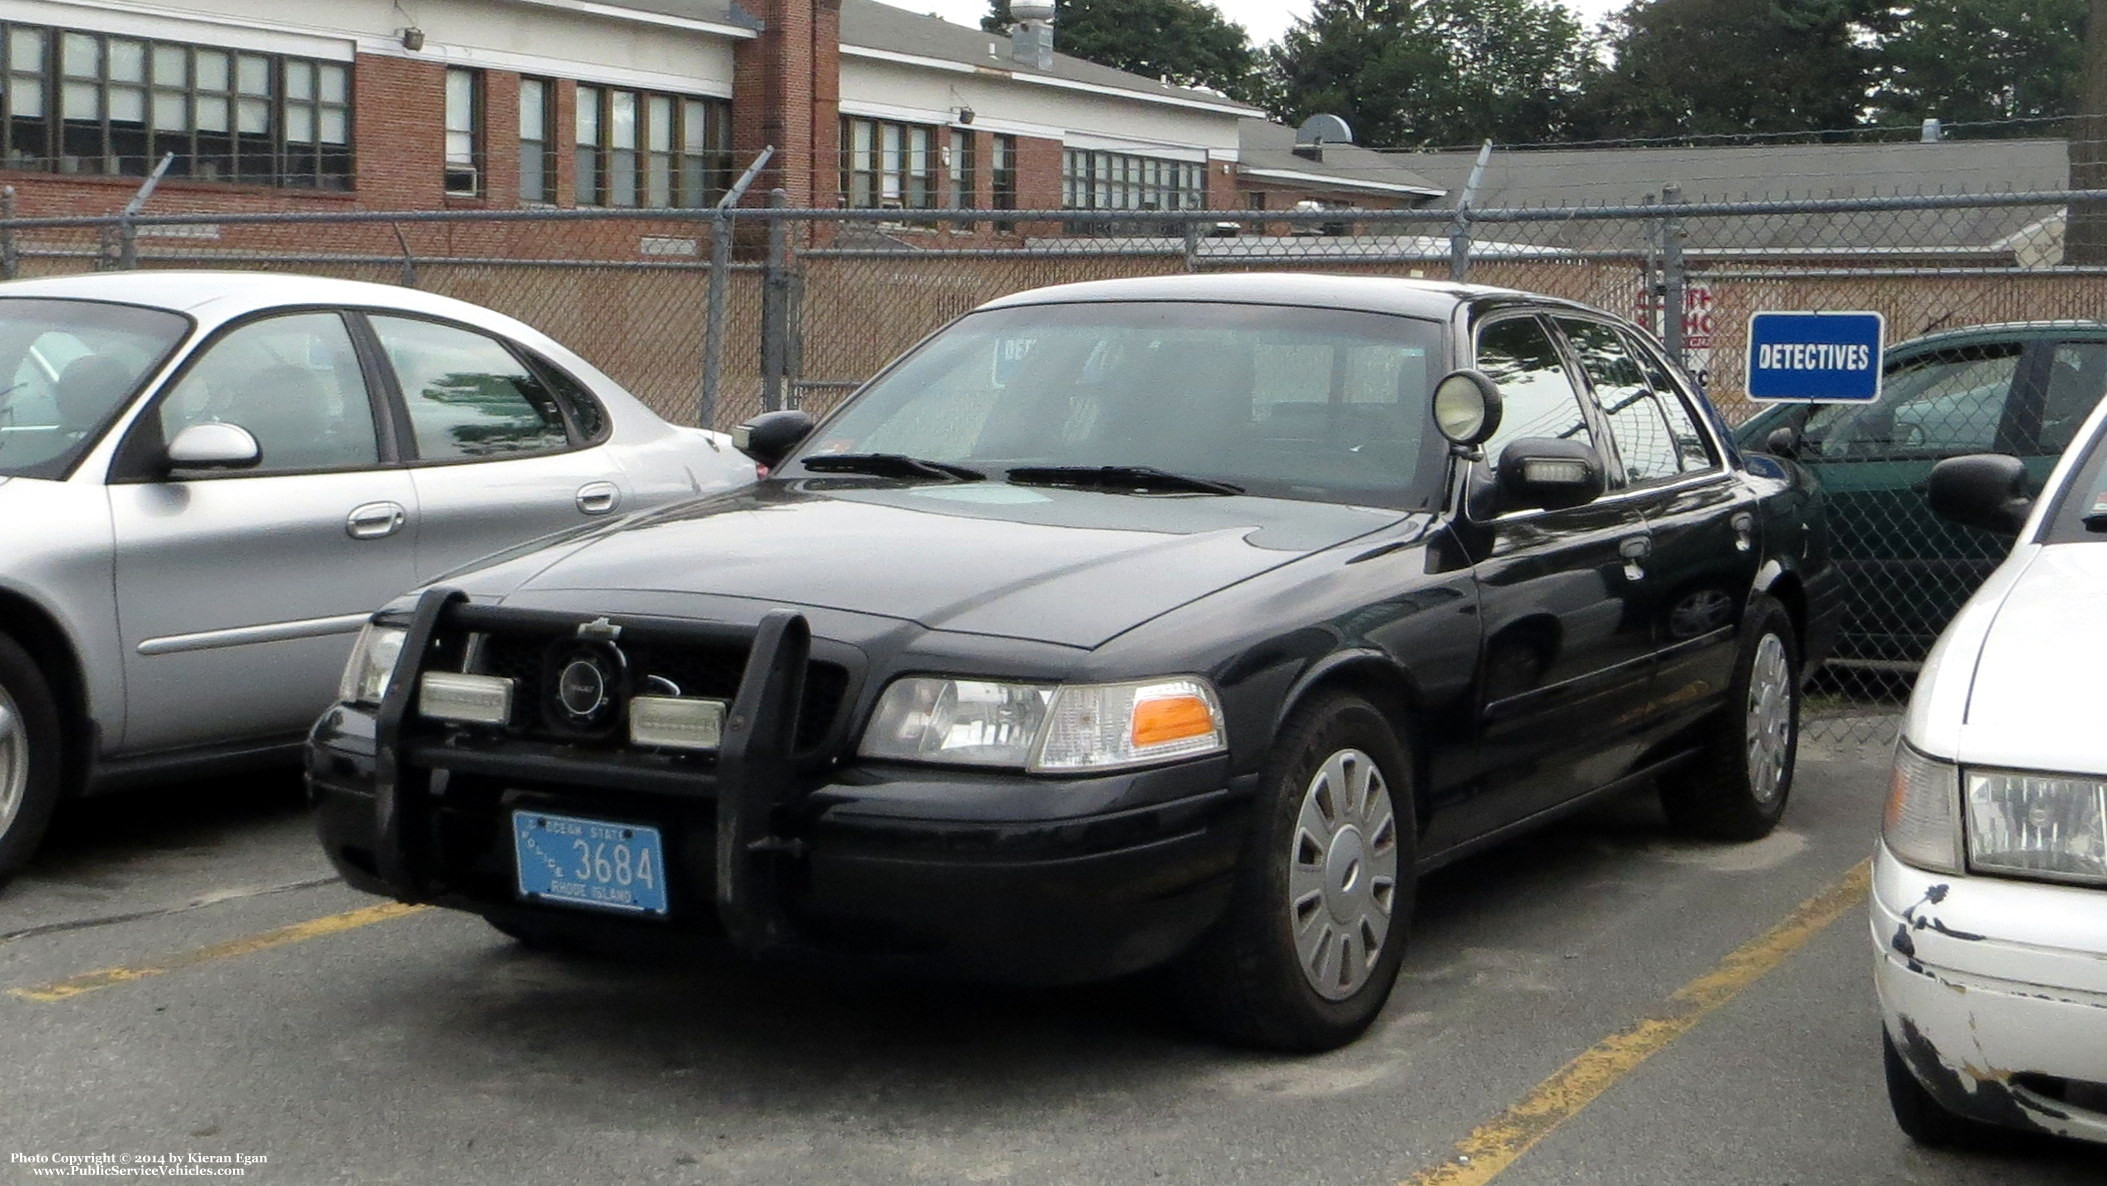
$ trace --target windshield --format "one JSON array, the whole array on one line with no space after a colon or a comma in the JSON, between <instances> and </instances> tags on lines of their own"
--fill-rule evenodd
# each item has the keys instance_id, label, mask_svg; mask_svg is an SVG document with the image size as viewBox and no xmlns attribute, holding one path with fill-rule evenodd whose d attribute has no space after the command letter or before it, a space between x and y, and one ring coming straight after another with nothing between
<instances>
[{"instance_id":1,"label":"windshield","mask_svg":"<svg viewBox=\"0 0 2107 1186\"><path fill-rule=\"evenodd\" d=\"M1430 385L1442 373L1444 331L1436 322L1377 314L1308 308L1184 302L1132 302L1020 307L972 314L944 331L874 383L816 432L791 465L835 455L887 454L974 469L996 480L1057 484L1070 478L1046 471L1063 466L1160 471L1098 484L1104 487L1140 487L1155 495L1210 493L1198 480L1265 496L1406 508L1430 506L1439 493L1441 440L1432 427Z\"/></svg>"},{"instance_id":2,"label":"windshield","mask_svg":"<svg viewBox=\"0 0 2107 1186\"><path fill-rule=\"evenodd\" d=\"M188 329L188 319L170 312L97 302L24 298L0 298L0 475L55 478L63 476Z\"/></svg>"}]
</instances>

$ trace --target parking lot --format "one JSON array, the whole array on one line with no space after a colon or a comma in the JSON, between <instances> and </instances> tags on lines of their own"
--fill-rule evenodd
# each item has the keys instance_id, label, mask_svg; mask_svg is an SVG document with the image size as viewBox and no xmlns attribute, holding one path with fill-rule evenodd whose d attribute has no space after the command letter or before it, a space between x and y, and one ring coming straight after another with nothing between
<instances>
[{"instance_id":1,"label":"parking lot","mask_svg":"<svg viewBox=\"0 0 2107 1186\"><path fill-rule=\"evenodd\" d=\"M702 958L646 964L568 960L525 950L466 915L400 908L351 892L329 877L292 778L186 787L72 805L45 853L0 901L0 1055L8 1069L5 1180L33 1181L36 1156L226 1157L261 1182L925 1182L2075 1183L2097 1181L2097 1152L2028 1141L1996 1155L1949 1155L1916 1149L1893 1127L1882 1092L1860 880L1885 785L1884 748L1809 740L1785 827L1753 846L1712 846L1671 839L1650 798L1632 797L1438 873L1423 887L1413 948L1386 1013L1369 1037L1333 1055L1302 1059L1247 1055L1195 1038L1146 983L1054 992L874 978L844 967L768 967Z\"/></svg>"}]
</instances>

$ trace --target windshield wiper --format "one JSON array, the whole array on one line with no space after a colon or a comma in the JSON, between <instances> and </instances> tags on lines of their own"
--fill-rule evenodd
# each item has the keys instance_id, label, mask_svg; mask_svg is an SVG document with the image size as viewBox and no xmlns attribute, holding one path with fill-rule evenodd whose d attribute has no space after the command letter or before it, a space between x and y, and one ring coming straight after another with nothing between
<instances>
[{"instance_id":1,"label":"windshield wiper","mask_svg":"<svg viewBox=\"0 0 2107 1186\"><path fill-rule=\"evenodd\" d=\"M861 474L885 477L930 479L949 482L983 481L986 477L983 472L967 467L944 462L916 458L898 453L846 453L806 457L799 461L807 470L817 473Z\"/></svg>"},{"instance_id":2,"label":"windshield wiper","mask_svg":"<svg viewBox=\"0 0 2107 1186\"><path fill-rule=\"evenodd\" d=\"M1013 484L1059 486L1123 491L1201 493L1231 495L1244 493L1244 487L1225 482L1179 474L1147 466L1045 466L1014 468L1008 471L1007 480Z\"/></svg>"}]
</instances>

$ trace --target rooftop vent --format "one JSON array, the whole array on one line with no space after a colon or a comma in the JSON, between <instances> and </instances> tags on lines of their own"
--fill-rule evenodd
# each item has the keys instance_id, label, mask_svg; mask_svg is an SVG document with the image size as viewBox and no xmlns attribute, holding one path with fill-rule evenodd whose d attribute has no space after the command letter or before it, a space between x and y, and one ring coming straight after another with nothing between
<instances>
[{"instance_id":1,"label":"rooftop vent","mask_svg":"<svg viewBox=\"0 0 2107 1186\"><path fill-rule=\"evenodd\" d=\"M1323 161L1323 146L1328 143L1351 145L1354 141L1352 130L1343 118L1329 114L1317 114L1307 118L1296 130L1295 155L1315 161Z\"/></svg>"},{"instance_id":2,"label":"rooftop vent","mask_svg":"<svg viewBox=\"0 0 2107 1186\"><path fill-rule=\"evenodd\" d=\"M1043 71L1052 69L1054 53L1054 22L1056 10L1053 0L1010 0L1009 12L1014 24L1011 33L1011 55L1014 63Z\"/></svg>"}]
</instances>

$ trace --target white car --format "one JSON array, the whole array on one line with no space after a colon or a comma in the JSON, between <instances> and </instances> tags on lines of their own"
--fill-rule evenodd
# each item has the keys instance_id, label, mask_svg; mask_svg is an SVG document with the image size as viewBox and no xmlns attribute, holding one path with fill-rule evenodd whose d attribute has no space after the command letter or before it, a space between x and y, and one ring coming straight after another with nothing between
<instances>
[{"instance_id":1,"label":"white car","mask_svg":"<svg viewBox=\"0 0 2107 1186\"><path fill-rule=\"evenodd\" d=\"M754 469L721 435L670 425L581 357L519 321L467 303L405 288L291 275L142 271L0 283L0 870L2 881L31 855L58 798L146 780L294 758L370 611L399 593L489 553L543 535L753 481Z\"/></svg>"},{"instance_id":2,"label":"white car","mask_svg":"<svg viewBox=\"0 0 2107 1186\"><path fill-rule=\"evenodd\" d=\"M2029 498L2023 463L2004 455L1976 455L1943 461L1930 478L1932 507L1949 520L2019 536L2009 557L1951 623L1932 651L1915 688L1900 737L1873 878L1871 909L1890 1101L1901 1128L1922 1144L1965 1146L2014 1128L2107 1144L2107 722L2097 681L2107 661L2107 406L2095 410L2036 498Z\"/></svg>"}]
</instances>

